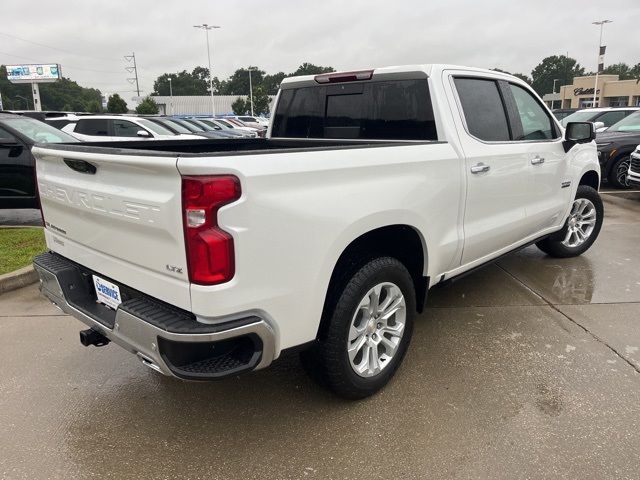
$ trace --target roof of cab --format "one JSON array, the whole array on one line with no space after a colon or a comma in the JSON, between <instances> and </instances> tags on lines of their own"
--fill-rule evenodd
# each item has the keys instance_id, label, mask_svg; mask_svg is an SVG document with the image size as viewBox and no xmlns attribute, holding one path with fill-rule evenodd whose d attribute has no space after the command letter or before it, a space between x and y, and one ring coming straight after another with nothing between
<instances>
[{"instance_id":1,"label":"roof of cab","mask_svg":"<svg viewBox=\"0 0 640 480\"><path fill-rule=\"evenodd\" d=\"M443 70L456 70L469 73L479 73L497 78L503 78L523 83L520 79L499 71L463 66L447 64L413 64L415 65L393 66L369 69L356 69L348 71L336 72L331 72L323 75L337 75L360 72L372 72L371 80L393 79L397 80L420 77L437 77ZM284 79L281 84L281 89L297 88L305 86L317 86L320 84L315 80L318 75L304 75L306 76L289 77Z\"/></svg>"}]
</instances>

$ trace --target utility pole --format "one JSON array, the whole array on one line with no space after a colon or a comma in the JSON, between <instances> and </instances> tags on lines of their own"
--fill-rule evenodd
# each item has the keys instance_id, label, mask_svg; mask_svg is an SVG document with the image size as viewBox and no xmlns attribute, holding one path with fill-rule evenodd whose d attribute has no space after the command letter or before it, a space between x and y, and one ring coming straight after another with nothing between
<instances>
[{"instance_id":1,"label":"utility pole","mask_svg":"<svg viewBox=\"0 0 640 480\"><path fill-rule=\"evenodd\" d=\"M217 29L221 28L220 26L204 24L199 25L194 25L194 28L204 29L206 34L207 52L208 58L209 76L211 103L211 108L212 116L215 117L214 93L213 90L213 76L211 64L211 57L209 39L209 30Z\"/></svg>"},{"instance_id":2,"label":"utility pole","mask_svg":"<svg viewBox=\"0 0 640 480\"><path fill-rule=\"evenodd\" d=\"M250 98L250 102L251 114L252 118L254 115L254 105L253 101L252 82L252 75L251 73L253 69L250 67L248 68L249 76Z\"/></svg>"},{"instance_id":3,"label":"utility pole","mask_svg":"<svg viewBox=\"0 0 640 480\"><path fill-rule=\"evenodd\" d=\"M556 82L561 80L559 79L553 79L553 83L552 94L553 94L555 95L556 91L555 93ZM553 110L555 103L555 99L551 101L552 107Z\"/></svg>"},{"instance_id":4,"label":"utility pole","mask_svg":"<svg viewBox=\"0 0 640 480\"><path fill-rule=\"evenodd\" d=\"M140 97L140 93L138 76L136 60L134 51L131 56L124 56L125 60L129 61L129 62L133 61L133 67L126 67L125 70L130 73L134 73L136 77L126 79L131 83L135 82L136 88L137 96Z\"/></svg>"},{"instance_id":5,"label":"utility pole","mask_svg":"<svg viewBox=\"0 0 640 480\"><path fill-rule=\"evenodd\" d=\"M599 47L597 61L597 65L594 90L593 105L594 109L597 105L598 77L600 70L604 65L604 55L606 48L602 46L603 26L607 23L612 23L612 20L603 20L599 21L591 22L595 25L600 25L600 32Z\"/></svg>"}]
</instances>

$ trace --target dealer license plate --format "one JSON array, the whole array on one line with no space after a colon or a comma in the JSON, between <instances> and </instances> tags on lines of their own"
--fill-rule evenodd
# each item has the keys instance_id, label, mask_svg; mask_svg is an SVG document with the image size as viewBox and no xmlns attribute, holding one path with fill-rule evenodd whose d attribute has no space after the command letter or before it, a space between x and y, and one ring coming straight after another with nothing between
<instances>
[{"instance_id":1,"label":"dealer license plate","mask_svg":"<svg viewBox=\"0 0 640 480\"><path fill-rule=\"evenodd\" d=\"M106 305L116 310L122 300L119 287L115 284L99 277L95 275L92 275L96 294L97 296L97 301Z\"/></svg>"}]
</instances>

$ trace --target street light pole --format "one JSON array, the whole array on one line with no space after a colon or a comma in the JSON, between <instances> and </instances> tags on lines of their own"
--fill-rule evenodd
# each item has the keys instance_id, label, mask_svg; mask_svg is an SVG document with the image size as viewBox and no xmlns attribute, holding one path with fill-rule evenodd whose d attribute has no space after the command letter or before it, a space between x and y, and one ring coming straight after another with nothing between
<instances>
[{"instance_id":1,"label":"street light pole","mask_svg":"<svg viewBox=\"0 0 640 480\"><path fill-rule=\"evenodd\" d=\"M248 69L249 73L249 77L250 95L250 101L251 115L253 118L254 114L254 105L253 101L252 82L252 77L251 73L253 69L249 67Z\"/></svg>"},{"instance_id":2,"label":"street light pole","mask_svg":"<svg viewBox=\"0 0 640 480\"><path fill-rule=\"evenodd\" d=\"M173 101L172 85L172 81L171 77L168 77L170 94L170 111L172 116L174 114Z\"/></svg>"},{"instance_id":3,"label":"street light pole","mask_svg":"<svg viewBox=\"0 0 640 480\"><path fill-rule=\"evenodd\" d=\"M555 91L556 82L560 80L561 79L554 79L553 82L552 94L555 95L556 92ZM554 98L551 102L552 106L552 108L554 108L555 100Z\"/></svg>"},{"instance_id":4,"label":"street light pole","mask_svg":"<svg viewBox=\"0 0 640 480\"><path fill-rule=\"evenodd\" d=\"M597 105L596 104L597 101L598 79L600 67L600 61L602 45L603 28L604 24L613 22L610 20L602 20L598 21L592 22L592 24L600 26L600 35L598 53L597 60L597 64L594 90L593 105L594 109Z\"/></svg>"},{"instance_id":5,"label":"street light pole","mask_svg":"<svg viewBox=\"0 0 640 480\"><path fill-rule=\"evenodd\" d=\"M212 116L216 117L215 116L214 94L213 91L213 77L211 63L211 59L209 39L209 30L222 28L219 26L205 24L200 25L196 25L193 27L197 28L204 29L206 33L207 50L208 60L210 88L211 102L211 106Z\"/></svg>"}]
</instances>

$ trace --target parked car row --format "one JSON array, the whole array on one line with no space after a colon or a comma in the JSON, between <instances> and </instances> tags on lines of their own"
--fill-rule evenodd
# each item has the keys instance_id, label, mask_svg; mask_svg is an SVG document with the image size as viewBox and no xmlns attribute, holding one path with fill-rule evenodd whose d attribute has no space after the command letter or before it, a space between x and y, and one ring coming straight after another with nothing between
<instances>
[{"instance_id":1,"label":"parked car row","mask_svg":"<svg viewBox=\"0 0 640 480\"><path fill-rule=\"evenodd\" d=\"M250 126L234 118L219 118L184 116L135 115L96 115L78 116L74 114L43 119L45 122L70 134L83 141L120 141L149 139L147 140L188 139L213 138L251 138L264 135L266 128L262 123L259 127Z\"/></svg>"},{"instance_id":2,"label":"parked car row","mask_svg":"<svg viewBox=\"0 0 640 480\"><path fill-rule=\"evenodd\" d=\"M76 138L41 121L25 116L4 113L0 113L0 209L13 208L39 208L34 174L35 162L31 152L31 147L36 143L69 143L80 142Z\"/></svg>"},{"instance_id":3,"label":"parked car row","mask_svg":"<svg viewBox=\"0 0 640 480\"><path fill-rule=\"evenodd\" d=\"M561 109L552 111L564 127L570 122L592 122L597 133L596 140L598 151L598 157L601 168L601 177L609 186L617 188L627 188L632 186L629 180L629 171L632 153L640 143L640 107L604 107L600 108L576 109Z\"/></svg>"}]
</instances>

